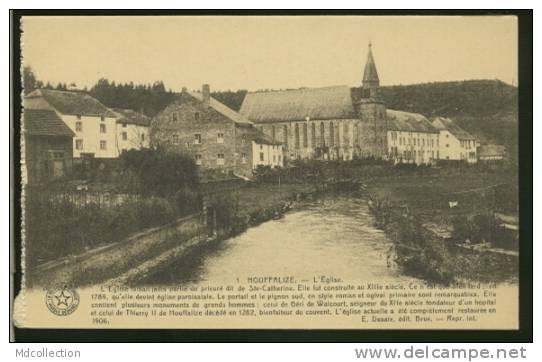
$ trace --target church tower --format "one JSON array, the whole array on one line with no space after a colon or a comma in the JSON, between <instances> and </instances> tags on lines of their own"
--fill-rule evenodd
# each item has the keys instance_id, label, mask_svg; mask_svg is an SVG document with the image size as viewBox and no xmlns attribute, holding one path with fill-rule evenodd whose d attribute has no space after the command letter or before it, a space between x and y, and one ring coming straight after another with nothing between
<instances>
[{"instance_id":1,"label":"church tower","mask_svg":"<svg viewBox=\"0 0 542 362\"><path fill-rule=\"evenodd\" d=\"M364 70L362 82L362 87L366 92L367 97L378 98L378 91L380 84L377 70L376 66L372 52L372 45L373 44L369 43L368 48L368 55Z\"/></svg>"},{"instance_id":2,"label":"church tower","mask_svg":"<svg viewBox=\"0 0 542 362\"><path fill-rule=\"evenodd\" d=\"M368 55L363 74L361 91L357 102L358 116L360 120L361 129L360 136L360 145L362 157L366 157L385 158L387 154L387 127L386 108L380 96L379 91L380 83L378 74L372 51L372 43L368 44Z\"/></svg>"}]
</instances>

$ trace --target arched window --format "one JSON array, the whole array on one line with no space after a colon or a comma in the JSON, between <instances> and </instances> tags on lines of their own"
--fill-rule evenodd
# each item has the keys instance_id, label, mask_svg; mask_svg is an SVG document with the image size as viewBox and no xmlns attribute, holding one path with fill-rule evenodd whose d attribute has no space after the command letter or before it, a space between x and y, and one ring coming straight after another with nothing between
<instances>
[{"instance_id":1,"label":"arched window","mask_svg":"<svg viewBox=\"0 0 542 362\"><path fill-rule=\"evenodd\" d=\"M303 125L303 147L306 148L308 147L308 129L306 121Z\"/></svg>"},{"instance_id":2,"label":"arched window","mask_svg":"<svg viewBox=\"0 0 542 362\"><path fill-rule=\"evenodd\" d=\"M299 126L296 122L295 127L295 148L298 149L299 149L300 143Z\"/></svg>"},{"instance_id":3,"label":"arched window","mask_svg":"<svg viewBox=\"0 0 542 362\"><path fill-rule=\"evenodd\" d=\"M340 137L339 124L338 124L334 127L336 127L335 134L336 139L335 141L335 145L339 147L340 147L341 143Z\"/></svg>"},{"instance_id":4,"label":"arched window","mask_svg":"<svg viewBox=\"0 0 542 362\"><path fill-rule=\"evenodd\" d=\"M355 146L359 146L359 125L356 123L354 127L354 144Z\"/></svg>"},{"instance_id":5,"label":"arched window","mask_svg":"<svg viewBox=\"0 0 542 362\"><path fill-rule=\"evenodd\" d=\"M283 127L283 141L285 146L288 146L288 127L289 126L285 125Z\"/></svg>"},{"instance_id":6,"label":"arched window","mask_svg":"<svg viewBox=\"0 0 542 362\"><path fill-rule=\"evenodd\" d=\"M349 125L346 121L343 125L343 137L344 143L345 145L349 145L349 138L350 140L349 133Z\"/></svg>"},{"instance_id":7,"label":"arched window","mask_svg":"<svg viewBox=\"0 0 542 362\"><path fill-rule=\"evenodd\" d=\"M311 146L314 148L316 145L316 124L313 122L311 126Z\"/></svg>"},{"instance_id":8,"label":"arched window","mask_svg":"<svg viewBox=\"0 0 542 362\"><path fill-rule=\"evenodd\" d=\"M325 146L325 127L324 122L321 122L320 127L320 146Z\"/></svg>"},{"instance_id":9,"label":"arched window","mask_svg":"<svg viewBox=\"0 0 542 362\"><path fill-rule=\"evenodd\" d=\"M330 122L329 128L330 132L329 144L332 148L334 145L335 141L335 137L334 135L335 131L334 127L333 122Z\"/></svg>"}]
</instances>

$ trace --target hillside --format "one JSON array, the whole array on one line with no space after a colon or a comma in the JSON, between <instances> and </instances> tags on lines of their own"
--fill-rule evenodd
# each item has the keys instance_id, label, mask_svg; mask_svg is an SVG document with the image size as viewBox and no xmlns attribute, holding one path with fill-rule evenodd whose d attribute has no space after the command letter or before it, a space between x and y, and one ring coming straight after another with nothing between
<instances>
[{"instance_id":1,"label":"hillside","mask_svg":"<svg viewBox=\"0 0 542 362\"><path fill-rule=\"evenodd\" d=\"M517 88L497 80L474 80L470 81L429 83L412 85L382 87L381 94L388 108L396 109L420 113L430 117L439 115L454 119L461 127L477 136L483 142L493 142L507 145L509 148L517 146L517 136L518 118L517 114L518 104Z\"/></svg>"},{"instance_id":2,"label":"hillside","mask_svg":"<svg viewBox=\"0 0 542 362\"><path fill-rule=\"evenodd\" d=\"M388 108L424 114L429 118L438 115L452 118L462 127L478 137L483 143L490 142L507 145L509 149L514 148L517 144L517 111L518 103L517 88L497 80L468 80L470 81L440 82L410 85L387 86L381 88L381 94ZM240 90L238 91L214 92L212 96L235 110L239 110L245 95L246 91ZM353 88L353 94L357 94L358 88Z\"/></svg>"}]
</instances>

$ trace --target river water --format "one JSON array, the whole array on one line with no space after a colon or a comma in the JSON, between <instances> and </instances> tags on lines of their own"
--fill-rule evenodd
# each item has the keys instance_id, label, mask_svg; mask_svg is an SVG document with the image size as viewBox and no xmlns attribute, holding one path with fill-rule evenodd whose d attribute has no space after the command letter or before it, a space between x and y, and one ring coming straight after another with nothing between
<instances>
[{"instance_id":1,"label":"river water","mask_svg":"<svg viewBox=\"0 0 542 362\"><path fill-rule=\"evenodd\" d=\"M292 276L299 280L311 280L315 277L324 276L333 276L348 281L395 282L413 280L409 277L402 276L393 263L388 264L388 254L391 244L383 232L375 228L365 200L346 196L333 196L305 204L301 207L284 215L281 219L269 221L249 229L243 233L222 242L211 251L200 253L191 258L189 262L184 258L183 265L177 265L154 276L154 282L158 281L167 284L187 283L192 284L218 284L234 282L238 278L245 281L247 277L274 276Z\"/></svg>"}]
</instances>

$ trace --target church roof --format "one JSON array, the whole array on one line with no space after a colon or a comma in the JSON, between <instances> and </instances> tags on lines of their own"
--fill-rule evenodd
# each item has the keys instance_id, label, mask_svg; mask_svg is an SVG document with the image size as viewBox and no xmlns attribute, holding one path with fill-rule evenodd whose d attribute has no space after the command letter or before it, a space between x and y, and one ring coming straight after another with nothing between
<instances>
[{"instance_id":1,"label":"church roof","mask_svg":"<svg viewBox=\"0 0 542 362\"><path fill-rule=\"evenodd\" d=\"M459 140L475 140L476 138L469 133L458 126L455 122L448 118L441 117L437 117L433 120L432 125L439 130L447 130Z\"/></svg>"},{"instance_id":2,"label":"church roof","mask_svg":"<svg viewBox=\"0 0 542 362\"><path fill-rule=\"evenodd\" d=\"M66 115L99 116L116 117L116 114L96 99L86 93L79 91L65 91L45 89L37 89L26 96L28 99L41 97L51 106L60 113Z\"/></svg>"},{"instance_id":3,"label":"church roof","mask_svg":"<svg viewBox=\"0 0 542 362\"><path fill-rule=\"evenodd\" d=\"M371 48L371 44L369 44L369 50L366 64L364 70L362 83L370 83L379 82L378 72L377 71Z\"/></svg>"},{"instance_id":4,"label":"church roof","mask_svg":"<svg viewBox=\"0 0 542 362\"><path fill-rule=\"evenodd\" d=\"M424 116L420 114L394 110L388 109L386 112L387 118L388 130L396 131L409 132L437 133L439 131L434 127L432 126L428 119Z\"/></svg>"},{"instance_id":5,"label":"church roof","mask_svg":"<svg viewBox=\"0 0 542 362\"><path fill-rule=\"evenodd\" d=\"M320 88L307 88L291 90L264 92L256 92L248 93L245 98L241 107L240 112L243 116L256 123L291 121L305 121L308 116L311 120L328 119L347 119L356 118L350 88L347 86L332 86Z\"/></svg>"}]
</instances>

